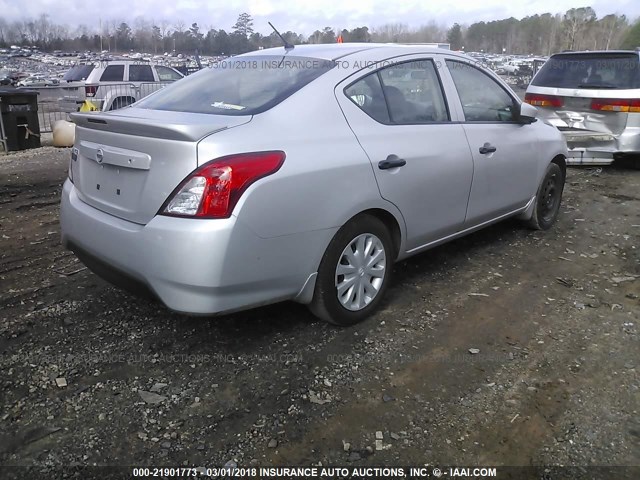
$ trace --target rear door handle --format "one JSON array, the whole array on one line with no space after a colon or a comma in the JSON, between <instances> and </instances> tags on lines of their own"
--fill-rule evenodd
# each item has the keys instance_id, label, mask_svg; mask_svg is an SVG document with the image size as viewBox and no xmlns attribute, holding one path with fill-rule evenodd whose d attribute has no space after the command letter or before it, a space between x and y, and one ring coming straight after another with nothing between
<instances>
[{"instance_id":1,"label":"rear door handle","mask_svg":"<svg viewBox=\"0 0 640 480\"><path fill-rule=\"evenodd\" d=\"M379 169L383 170L395 168L400 167L406 165L406 160L399 158L396 154L391 154L384 160L379 162L378 165Z\"/></svg>"},{"instance_id":2,"label":"rear door handle","mask_svg":"<svg viewBox=\"0 0 640 480\"><path fill-rule=\"evenodd\" d=\"M479 148L479 153L482 154L486 154L496 152L497 148L494 146L493 146L487 142L483 146Z\"/></svg>"}]
</instances>

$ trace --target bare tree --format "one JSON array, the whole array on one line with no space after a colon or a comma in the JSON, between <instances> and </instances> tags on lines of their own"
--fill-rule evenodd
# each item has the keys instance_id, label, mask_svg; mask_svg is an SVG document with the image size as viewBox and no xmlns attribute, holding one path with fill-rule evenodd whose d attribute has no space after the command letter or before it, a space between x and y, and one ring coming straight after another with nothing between
<instances>
[{"instance_id":1,"label":"bare tree","mask_svg":"<svg viewBox=\"0 0 640 480\"><path fill-rule=\"evenodd\" d=\"M178 20L174 25L174 31L181 34L182 33L184 32L186 27L185 23L181 20Z\"/></svg>"},{"instance_id":2,"label":"bare tree","mask_svg":"<svg viewBox=\"0 0 640 480\"><path fill-rule=\"evenodd\" d=\"M122 22L121 20L113 19L110 23L111 30L114 44L113 49L114 52L117 52L118 49L117 44L117 36L118 28Z\"/></svg>"},{"instance_id":3,"label":"bare tree","mask_svg":"<svg viewBox=\"0 0 640 480\"><path fill-rule=\"evenodd\" d=\"M7 42L7 30L8 26L6 21L5 19L0 17L0 44L6 44Z\"/></svg>"},{"instance_id":4,"label":"bare tree","mask_svg":"<svg viewBox=\"0 0 640 480\"><path fill-rule=\"evenodd\" d=\"M432 20L427 24L420 27L416 33L416 42L427 43L442 42L446 38L447 30L446 26L437 24L436 22Z\"/></svg>"},{"instance_id":5,"label":"bare tree","mask_svg":"<svg viewBox=\"0 0 640 480\"><path fill-rule=\"evenodd\" d=\"M171 32L169 26L170 26L169 22L165 19L162 19L162 20L159 25L161 38L162 38L162 50L165 51L166 49L165 40L170 36Z\"/></svg>"},{"instance_id":6,"label":"bare tree","mask_svg":"<svg viewBox=\"0 0 640 480\"><path fill-rule=\"evenodd\" d=\"M597 22L597 29L598 31L596 36L599 48L609 50L613 44L618 44L628 28L628 22L625 15L610 14L604 17Z\"/></svg>"},{"instance_id":7,"label":"bare tree","mask_svg":"<svg viewBox=\"0 0 640 480\"><path fill-rule=\"evenodd\" d=\"M567 48L571 50L577 48L582 37L582 34L591 23L595 21L596 17L595 11L590 7L584 7L580 8L572 8L565 13L563 20L563 24L565 29L565 33L567 37Z\"/></svg>"},{"instance_id":8,"label":"bare tree","mask_svg":"<svg viewBox=\"0 0 640 480\"><path fill-rule=\"evenodd\" d=\"M138 16L134 21L133 35L134 41L134 46L141 50L144 50L152 46L152 26L144 17Z\"/></svg>"},{"instance_id":9,"label":"bare tree","mask_svg":"<svg viewBox=\"0 0 640 480\"><path fill-rule=\"evenodd\" d=\"M407 24L399 23L395 23L391 24L385 24L381 26L375 27L372 30L372 40L380 42L405 42L410 41L410 31Z\"/></svg>"}]
</instances>

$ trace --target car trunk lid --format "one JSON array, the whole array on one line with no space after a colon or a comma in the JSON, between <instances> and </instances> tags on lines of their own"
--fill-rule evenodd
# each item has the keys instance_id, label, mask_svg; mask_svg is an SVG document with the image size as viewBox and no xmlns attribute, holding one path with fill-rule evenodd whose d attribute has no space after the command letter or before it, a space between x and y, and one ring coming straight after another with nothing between
<instances>
[{"instance_id":1,"label":"car trunk lid","mask_svg":"<svg viewBox=\"0 0 640 480\"><path fill-rule=\"evenodd\" d=\"M76 140L71 165L73 181L81 200L97 209L120 218L140 224L145 224L153 218L167 198L181 181L198 166L197 143L205 136L250 122L251 116L226 116L154 111L136 108L128 108L107 114L71 114L72 119L76 124Z\"/></svg>"}]
</instances>

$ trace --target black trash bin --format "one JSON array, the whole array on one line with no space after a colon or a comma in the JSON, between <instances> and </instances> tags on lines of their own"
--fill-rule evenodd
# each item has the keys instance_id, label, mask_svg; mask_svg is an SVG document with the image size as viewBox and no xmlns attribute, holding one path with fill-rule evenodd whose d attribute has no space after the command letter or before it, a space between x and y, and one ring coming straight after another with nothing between
<instances>
[{"instance_id":1,"label":"black trash bin","mask_svg":"<svg viewBox=\"0 0 640 480\"><path fill-rule=\"evenodd\" d=\"M37 97L38 93L33 90L27 90L10 88L8 89L0 89L0 135L7 151L14 151L40 147L40 130L38 112Z\"/></svg>"}]
</instances>

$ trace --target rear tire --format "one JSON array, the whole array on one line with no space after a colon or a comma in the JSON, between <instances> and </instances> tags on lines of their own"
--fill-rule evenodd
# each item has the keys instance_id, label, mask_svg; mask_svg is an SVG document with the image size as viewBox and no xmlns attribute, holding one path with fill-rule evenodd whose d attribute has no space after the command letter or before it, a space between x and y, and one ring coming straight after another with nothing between
<instances>
[{"instance_id":1,"label":"rear tire","mask_svg":"<svg viewBox=\"0 0 640 480\"><path fill-rule=\"evenodd\" d=\"M615 161L615 165L623 168L636 169L640 169L640 154L635 155L625 156Z\"/></svg>"},{"instance_id":2,"label":"rear tire","mask_svg":"<svg viewBox=\"0 0 640 480\"><path fill-rule=\"evenodd\" d=\"M313 314L321 319L338 326L347 326L355 324L363 320L375 311L382 299L387 289L395 256L392 240L389 231L382 221L375 217L364 214L354 218L339 230L330 243L321 261L313 297L309 307Z\"/></svg>"},{"instance_id":3,"label":"rear tire","mask_svg":"<svg viewBox=\"0 0 640 480\"><path fill-rule=\"evenodd\" d=\"M547 230L553 225L557 218L561 202L564 185L564 176L558 164L550 163L547 168L546 172L538 189L535 201L534 213L528 223L529 227L536 230Z\"/></svg>"}]
</instances>

